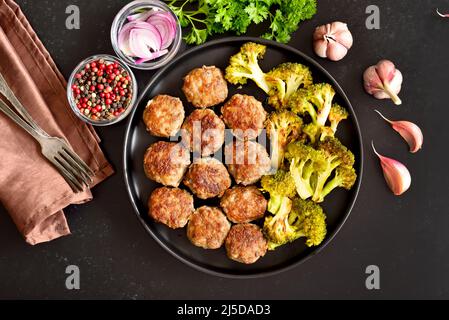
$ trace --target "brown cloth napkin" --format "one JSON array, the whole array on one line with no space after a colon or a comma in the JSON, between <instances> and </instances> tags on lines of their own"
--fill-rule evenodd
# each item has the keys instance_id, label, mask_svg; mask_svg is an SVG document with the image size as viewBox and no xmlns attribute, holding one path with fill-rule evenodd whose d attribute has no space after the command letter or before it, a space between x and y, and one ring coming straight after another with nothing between
<instances>
[{"instance_id":1,"label":"brown cloth napkin","mask_svg":"<svg viewBox=\"0 0 449 320\"><path fill-rule=\"evenodd\" d=\"M72 112L66 98L66 82L48 53L16 3L10 0L0 0L0 71L18 98L41 127L51 135L65 138L71 145L75 151L95 172L94 185L102 181L112 174L113 170L100 148L99 139L92 127L79 120ZM0 201L8 212L27 242L33 245L52 240L71 233L62 209L72 204L81 204L93 199L90 191L78 194L74 194L67 183L53 167L41 154L39 145L25 132L0 112Z\"/></svg>"}]
</instances>

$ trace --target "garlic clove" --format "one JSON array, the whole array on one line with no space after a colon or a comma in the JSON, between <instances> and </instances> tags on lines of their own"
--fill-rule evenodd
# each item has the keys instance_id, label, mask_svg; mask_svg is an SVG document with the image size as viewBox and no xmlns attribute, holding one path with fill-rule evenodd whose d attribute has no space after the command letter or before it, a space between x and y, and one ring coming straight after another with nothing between
<instances>
[{"instance_id":1,"label":"garlic clove","mask_svg":"<svg viewBox=\"0 0 449 320\"><path fill-rule=\"evenodd\" d=\"M353 37L351 33L346 31L340 31L334 34L334 36L336 41L344 46L348 49L350 49L353 45Z\"/></svg>"},{"instance_id":2,"label":"garlic clove","mask_svg":"<svg viewBox=\"0 0 449 320\"><path fill-rule=\"evenodd\" d=\"M314 48L315 52L318 56L322 58L326 58L327 56L327 44L326 40L316 40L314 43Z\"/></svg>"},{"instance_id":3,"label":"garlic clove","mask_svg":"<svg viewBox=\"0 0 449 320\"><path fill-rule=\"evenodd\" d=\"M385 90L390 97L396 105L400 105L403 103L402 102L398 95L402 88L403 78L402 73L398 70L396 69L395 75L391 81L390 84L384 84Z\"/></svg>"},{"instance_id":4,"label":"garlic clove","mask_svg":"<svg viewBox=\"0 0 449 320\"><path fill-rule=\"evenodd\" d=\"M338 61L344 58L348 52L347 48L341 44L335 41L331 41L328 43L327 50L327 58L328 58L332 61Z\"/></svg>"},{"instance_id":5,"label":"garlic clove","mask_svg":"<svg viewBox=\"0 0 449 320\"><path fill-rule=\"evenodd\" d=\"M379 157L383 171L384 177L389 187L395 195L399 196L403 194L410 188L411 184L411 176L409 171L405 165L396 160L380 155L375 148L373 141L372 146L375 154Z\"/></svg>"},{"instance_id":6,"label":"garlic clove","mask_svg":"<svg viewBox=\"0 0 449 320\"><path fill-rule=\"evenodd\" d=\"M363 76L364 78L364 82L365 90L370 94L374 94L379 91L383 91L383 85L381 80L378 75L375 67L371 66L365 71Z\"/></svg>"},{"instance_id":7,"label":"garlic clove","mask_svg":"<svg viewBox=\"0 0 449 320\"><path fill-rule=\"evenodd\" d=\"M388 83L392 81L395 75L396 69L395 65L390 61L388 60L383 60L379 61L375 68L376 68L376 72L378 73L380 79L384 82L388 81Z\"/></svg>"},{"instance_id":8,"label":"garlic clove","mask_svg":"<svg viewBox=\"0 0 449 320\"><path fill-rule=\"evenodd\" d=\"M415 124L411 122L407 121L392 121L383 116L378 110L375 110L381 117L391 125L393 129L399 133L409 145L411 153L415 153L422 149L423 141L423 134L421 129Z\"/></svg>"},{"instance_id":9,"label":"garlic clove","mask_svg":"<svg viewBox=\"0 0 449 320\"><path fill-rule=\"evenodd\" d=\"M338 32L344 30L342 31L346 31L348 28L347 24L343 22L337 21L334 22L330 24L332 34L333 33Z\"/></svg>"},{"instance_id":10,"label":"garlic clove","mask_svg":"<svg viewBox=\"0 0 449 320\"><path fill-rule=\"evenodd\" d=\"M324 25L316 28L314 33L313 38L315 40L323 40L324 38L324 36L327 32L326 26Z\"/></svg>"}]
</instances>

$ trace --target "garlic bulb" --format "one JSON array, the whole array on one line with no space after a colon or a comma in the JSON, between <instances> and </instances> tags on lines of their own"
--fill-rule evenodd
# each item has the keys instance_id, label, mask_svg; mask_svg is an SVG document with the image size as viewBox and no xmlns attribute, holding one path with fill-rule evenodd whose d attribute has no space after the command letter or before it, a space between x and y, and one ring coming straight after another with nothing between
<instances>
[{"instance_id":1,"label":"garlic bulb","mask_svg":"<svg viewBox=\"0 0 449 320\"><path fill-rule=\"evenodd\" d=\"M327 58L333 61L338 61L344 58L353 44L353 37L346 24L342 22L334 22L316 28L313 39L314 41L314 47L315 53L319 56L323 58Z\"/></svg>"},{"instance_id":2,"label":"garlic bulb","mask_svg":"<svg viewBox=\"0 0 449 320\"><path fill-rule=\"evenodd\" d=\"M388 60L381 60L375 66L371 66L365 71L363 76L364 80L364 85L366 92L378 99L390 99L397 105L401 105L402 102L398 95L400 92L402 87L403 79L402 73L395 67L394 63Z\"/></svg>"}]
</instances>

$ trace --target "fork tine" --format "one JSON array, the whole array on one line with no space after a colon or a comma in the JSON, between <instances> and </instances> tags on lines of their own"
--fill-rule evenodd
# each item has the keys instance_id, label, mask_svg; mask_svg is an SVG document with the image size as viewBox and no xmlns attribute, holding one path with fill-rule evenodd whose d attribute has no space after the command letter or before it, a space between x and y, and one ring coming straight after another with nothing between
<instances>
[{"instance_id":1,"label":"fork tine","mask_svg":"<svg viewBox=\"0 0 449 320\"><path fill-rule=\"evenodd\" d=\"M83 188L79 183L63 166L55 159L49 159L49 160L58 170L75 193L79 193L79 192L83 191Z\"/></svg>"},{"instance_id":2,"label":"fork tine","mask_svg":"<svg viewBox=\"0 0 449 320\"><path fill-rule=\"evenodd\" d=\"M84 190L84 186L82 182L80 181L78 176L72 171L70 166L67 165L67 163L64 163L64 159L59 156L54 156L55 161L65 170L65 173L69 178L75 185L78 189L78 190L82 191Z\"/></svg>"},{"instance_id":3,"label":"fork tine","mask_svg":"<svg viewBox=\"0 0 449 320\"><path fill-rule=\"evenodd\" d=\"M95 174L91 168L69 147L68 146L64 146L63 148L66 153L75 161L76 161L79 166L84 169L84 171L88 173L89 178L93 177Z\"/></svg>"},{"instance_id":4,"label":"fork tine","mask_svg":"<svg viewBox=\"0 0 449 320\"><path fill-rule=\"evenodd\" d=\"M93 183L93 179L91 175L84 169L82 165L79 164L65 148L63 148L63 152L61 152L61 154L73 167L77 168L84 177L88 180L89 184Z\"/></svg>"},{"instance_id":5,"label":"fork tine","mask_svg":"<svg viewBox=\"0 0 449 320\"><path fill-rule=\"evenodd\" d=\"M55 158L68 172L72 174L76 180L80 183L82 183L81 186L83 188L82 184L84 184L88 187L88 181L81 172L80 172L69 163L61 153L62 152L58 152L58 153L55 157Z\"/></svg>"}]
</instances>

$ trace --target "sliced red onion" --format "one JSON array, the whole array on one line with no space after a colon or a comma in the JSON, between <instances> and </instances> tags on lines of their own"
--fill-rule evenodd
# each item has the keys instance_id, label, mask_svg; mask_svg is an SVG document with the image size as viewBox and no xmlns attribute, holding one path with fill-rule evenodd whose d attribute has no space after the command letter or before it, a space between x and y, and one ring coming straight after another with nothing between
<instances>
[{"instance_id":1,"label":"sliced red onion","mask_svg":"<svg viewBox=\"0 0 449 320\"><path fill-rule=\"evenodd\" d=\"M150 10L149 11L128 16L128 21L121 29L118 35L118 45L121 51L126 55L136 58L136 64L140 64L152 60L156 59L168 53L167 49L173 42L176 35L177 23L174 17L168 12Z\"/></svg>"},{"instance_id":2,"label":"sliced red onion","mask_svg":"<svg viewBox=\"0 0 449 320\"><path fill-rule=\"evenodd\" d=\"M158 51L153 53L151 58L141 58L137 60L136 59L136 64L141 64L158 58L162 56L167 54L169 52L166 48L165 50Z\"/></svg>"},{"instance_id":3,"label":"sliced red onion","mask_svg":"<svg viewBox=\"0 0 449 320\"><path fill-rule=\"evenodd\" d=\"M148 19L147 21L154 18L154 17L158 17L167 20L171 26L173 31L175 32L177 27L177 23L173 15L167 12L154 12Z\"/></svg>"},{"instance_id":4,"label":"sliced red onion","mask_svg":"<svg viewBox=\"0 0 449 320\"><path fill-rule=\"evenodd\" d=\"M118 35L118 45L121 51L125 54L129 56L133 55L132 54L129 44L129 40L130 32L133 28L132 24L125 24L120 31Z\"/></svg>"},{"instance_id":5,"label":"sliced red onion","mask_svg":"<svg viewBox=\"0 0 449 320\"><path fill-rule=\"evenodd\" d=\"M152 10L147 11L131 15L127 17L127 20L131 22L136 21L145 21L156 11Z\"/></svg>"},{"instance_id":6,"label":"sliced red onion","mask_svg":"<svg viewBox=\"0 0 449 320\"><path fill-rule=\"evenodd\" d=\"M141 58L151 58L153 52L159 51L162 44L162 40L160 35L157 29L153 26L149 29L135 29L131 30L129 42L131 51L133 52L134 56ZM151 53L150 49L154 50Z\"/></svg>"},{"instance_id":7,"label":"sliced red onion","mask_svg":"<svg viewBox=\"0 0 449 320\"><path fill-rule=\"evenodd\" d=\"M175 35L176 30L172 24L169 19L164 16L162 16L154 14L146 21L150 24L156 27L158 30L161 36L162 40L162 44L161 48L162 50L168 48L173 42Z\"/></svg>"}]
</instances>

